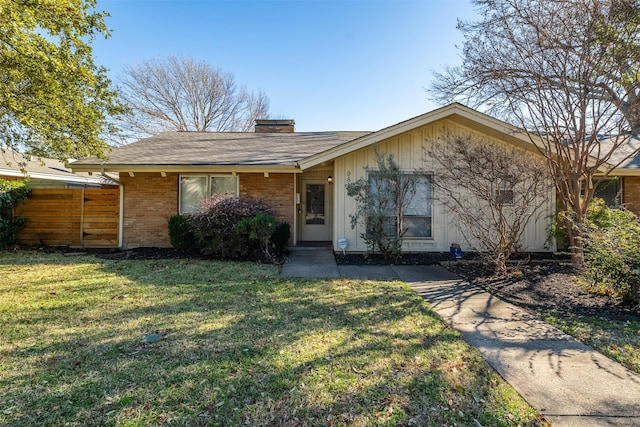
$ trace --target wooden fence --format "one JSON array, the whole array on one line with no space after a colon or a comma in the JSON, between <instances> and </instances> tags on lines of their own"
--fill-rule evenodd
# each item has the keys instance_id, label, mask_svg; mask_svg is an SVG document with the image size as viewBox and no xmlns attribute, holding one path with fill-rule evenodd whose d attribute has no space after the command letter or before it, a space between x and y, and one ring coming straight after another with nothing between
<instances>
[{"instance_id":1,"label":"wooden fence","mask_svg":"<svg viewBox=\"0 0 640 427\"><path fill-rule=\"evenodd\" d=\"M119 189L34 189L29 199L18 204L14 210L14 216L28 219L24 228L17 236L18 243L33 245L63 246L92 248L96 247L118 247L119 199Z\"/></svg>"}]
</instances>

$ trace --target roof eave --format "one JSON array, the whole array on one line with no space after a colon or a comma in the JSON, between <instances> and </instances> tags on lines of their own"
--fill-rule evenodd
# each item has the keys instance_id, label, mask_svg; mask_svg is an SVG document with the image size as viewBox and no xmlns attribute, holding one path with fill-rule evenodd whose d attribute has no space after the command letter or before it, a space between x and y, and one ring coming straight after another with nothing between
<instances>
[{"instance_id":1,"label":"roof eave","mask_svg":"<svg viewBox=\"0 0 640 427\"><path fill-rule=\"evenodd\" d=\"M293 164L289 165L198 165L188 164L146 165L114 164L79 164L73 163L70 166L74 172L134 172L145 173L143 172L174 173L205 172L221 172L270 173L301 173L299 166Z\"/></svg>"},{"instance_id":2,"label":"roof eave","mask_svg":"<svg viewBox=\"0 0 640 427\"><path fill-rule=\"evenodd\" d=\"M101 180L98 178L85 177L74 175L59 175L35 172L27 172L26 176L32 179L38 179L56 181L62 181L72 183L91 183L100 184ZM7 176L25 178L25 174L21 171L9 170L0 169L0 175Z\"/></svg>"}]
</instances>

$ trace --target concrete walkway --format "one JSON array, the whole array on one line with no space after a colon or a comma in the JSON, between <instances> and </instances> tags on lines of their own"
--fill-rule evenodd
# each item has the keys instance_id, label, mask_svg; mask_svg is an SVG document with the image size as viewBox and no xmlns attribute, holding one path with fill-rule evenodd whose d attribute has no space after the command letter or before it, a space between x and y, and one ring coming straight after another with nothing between
<instances>
[{"instance_id":1,"label":"concrete walkway","mask_svg":"<svg viewBox=\"0 0 640 427\"><path fill-rule=\"evenodd\" d=\"M467 341L478 349L491 366L554 426L640 426L640 376L533 316L521 308L505 302L478 288L473 286L439 266L336 266L332 251L324 249L309 251L293 250L288 263L283 266L281 275L287 277L330 278L354 278L378 280L397 279L405 282L432 306L439 315L461 333Z\"/></svg>"}]
</instances>

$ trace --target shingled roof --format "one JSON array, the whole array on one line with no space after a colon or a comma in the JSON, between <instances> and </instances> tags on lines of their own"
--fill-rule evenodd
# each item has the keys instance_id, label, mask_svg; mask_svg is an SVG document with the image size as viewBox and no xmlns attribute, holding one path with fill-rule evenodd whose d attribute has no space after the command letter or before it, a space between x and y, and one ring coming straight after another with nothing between
<instances>
[{"instance_id":1,"label":"shingled roof","mask_svg":"<svg viewBox=\"0 0 640 427\"><path fill-rule=\"evenodd\" d=\"M34 157L29 158L18 152L5 149L0 152L0 176L24 178L26 175L32 179L37 179L57 181L62 181L67 183L87 185L114 184L114 182L108 178L100 175L92 176L87 173L81 173L74 172L61 161L55 159Z\"/></svg>"},{"instance_id":2,"label":"shingled roof","mask_svg":"<svg viewBox=\"0 0 640 427\"><path fill-rule=\"evenodd\" d=\"M296 166L299 161L310 156L332 148L366 134L369 132L249 133L204 132L166 132L114 149L106 159L90 158L80 160L72 164L73 170L106 170L119 171L146 166L256 166Z\"/></svg>"}]
</instances>

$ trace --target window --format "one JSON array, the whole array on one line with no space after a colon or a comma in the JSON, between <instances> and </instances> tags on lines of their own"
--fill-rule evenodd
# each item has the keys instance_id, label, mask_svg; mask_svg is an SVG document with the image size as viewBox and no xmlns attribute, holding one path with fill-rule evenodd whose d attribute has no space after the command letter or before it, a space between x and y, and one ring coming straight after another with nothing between
<instances>
[{"instance_id":1,"label":"window","mask_svg":"<svg viewBox=\"0 0 640 427\"><path fill-rule=\"evenodd\" d=\"M609 178L602 181L598 187L596 188L594 196L603 199L605 203L608 207L618 207L622 206L622 199L621 180L617 178Z\"/></svg>"},{"instance_id":2,"label":"window","mask_svg":"<svg viewBox=\"0 0 640 427\"><path fill-rule=\"evenodd\" d=\"M505 182L500 185L500 187L496 191L496 201L504 205L512 205L514 202L514 191L512 185Z\"/></svg>"},{"instance_id":3,"label":"window","mask_svg":"<svg viewBox=\"0 0 640 427\"><path fill-rule=\"evenodd\" d=\"M406 231L403 238L432 238L432 184L430 176L407 173L402 174L398 184L392 181L397 181L397 175L393 173L386 179L373 171L369 176L372 194L389 194L389 199L379 205L388 217L384 224L385 233L393 236L396 232L396 220L395 214L396 206L396 194L400 194L403 187L410 178L414 184L408 184L407 190L402 202L403 208L403 227Z\"/></svg>"},{"instance_id":4,"label":"window","mask_svg":"<svg viewBox=\"0 0 640 427\"><path fill-rule=\"evenodd\" d=\"M238 180L237 176L221 175L184 175L180 177L179 199L180 203L179 210L181 214L193 212L197 207L203 198L216 194L229 194L238 195Z\"/></svg>"},{"instance_id":5,"label":"window","mask_svg":"<svg viewBox=\"0 0 640 427\"><path fill-rule=\"evenodd\" d=\"M415 192L407 205L404 215L404 226L407 230L404 236L406 238L432 238L432 185L430 177L420 176L416 179Z\"/></svg>"}]
</instances>

